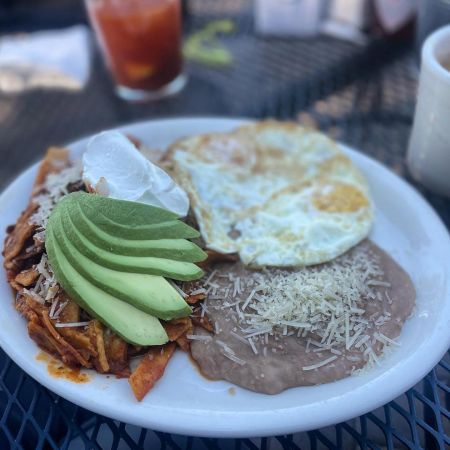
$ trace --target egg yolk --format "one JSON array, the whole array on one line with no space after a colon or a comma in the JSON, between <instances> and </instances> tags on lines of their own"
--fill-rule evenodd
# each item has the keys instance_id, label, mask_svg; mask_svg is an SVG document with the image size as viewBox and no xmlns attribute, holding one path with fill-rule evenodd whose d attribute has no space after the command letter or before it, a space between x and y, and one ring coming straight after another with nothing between
<instances>
[{"instance_id":1,"label":"egg yolk","mask_svg":"<svg viewBox=\"0 0 450 450\"><path fill-rule=\"evenodd\" d=\"M333 213L341 213L354 212L368 205L368 201L365 195L358 189L350 185L341 183L334 185L331 191L324 194L319 193L313 196L313 203L316 208L322 211Z\"/></svg>"}]
</instances>

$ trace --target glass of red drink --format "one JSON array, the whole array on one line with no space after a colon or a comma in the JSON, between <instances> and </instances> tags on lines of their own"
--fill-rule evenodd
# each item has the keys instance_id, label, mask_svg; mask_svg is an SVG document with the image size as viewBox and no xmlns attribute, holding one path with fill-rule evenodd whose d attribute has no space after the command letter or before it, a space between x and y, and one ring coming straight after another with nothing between
<instances>
[{"instance_id":1,"label":"glass of red drink","mask_svg":"<svg viewBox=\"0 0 450 450\"><path fill-rule=\"evenodd\" d=\"M99 43L107 64L111 71L117 84L117 92L119 96L128 100L145 100L158 99L175 93L182 89L187 79L183 73L183 66L181 44L181 9L180 0L86 0L87 9Z\"/></svg>"}]
</instances>

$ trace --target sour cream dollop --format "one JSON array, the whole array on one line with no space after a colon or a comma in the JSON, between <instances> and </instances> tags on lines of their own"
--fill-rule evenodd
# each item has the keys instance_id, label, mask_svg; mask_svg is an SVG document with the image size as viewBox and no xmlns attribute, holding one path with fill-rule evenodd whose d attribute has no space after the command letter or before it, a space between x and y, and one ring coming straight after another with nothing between
<instances>
[{"instance_id":1,"label":"sour cream dollop","mask_svg":"<svg viewBox=\"0 0 450 450\"><path fill-rule=\"evenodd\" d=\"M189 200L185 191L163 170L144 157L124 135L116 131L106 131L92 137L87 144L87 149L82 158L83 166L83 181L112 198L139 202L163 208L172 211L181 217L186 216L189 208Z\"/></svg>"}]
</instances>

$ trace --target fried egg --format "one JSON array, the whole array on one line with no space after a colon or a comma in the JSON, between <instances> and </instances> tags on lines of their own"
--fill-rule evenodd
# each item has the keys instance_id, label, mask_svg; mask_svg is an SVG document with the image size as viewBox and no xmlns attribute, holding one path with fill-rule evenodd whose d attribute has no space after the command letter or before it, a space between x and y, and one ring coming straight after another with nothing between
<instances>
[{"instance_id":1,"label":"fried egg","mask_svg":"<svg viewBox=\"0 0 450 450\"><path fill-rule=\"evenodd\" d=\"M238 253L245 264L252 266L300 266L327 262L342 254L365 238L369 233L373 220L372 204L365 179L351 161L332 140L320 133L302 128L296 124L267 121L243 126L230 133L218 133L189 137L175 143L168 152L176 179L187 192L202 235L208 248L224 253Z\"/></svg>"}]
</instances>

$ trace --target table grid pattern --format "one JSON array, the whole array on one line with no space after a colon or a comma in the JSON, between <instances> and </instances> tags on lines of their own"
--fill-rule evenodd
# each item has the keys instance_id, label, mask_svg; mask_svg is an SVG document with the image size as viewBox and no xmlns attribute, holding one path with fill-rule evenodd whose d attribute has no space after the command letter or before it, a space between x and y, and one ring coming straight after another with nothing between
<instances>
[{"instance_id":1,"label":"table grid pattern","mask_svg":"<svg viewBox=\"0 0 450 450\"><path fill-rule=\"evenodd\" d=\"M243 439L220 439L185 437L150 431L115 421L105 417L93 414L53 394L22 372L5 356L1 357L2 369L0 373L1 403L6 405L0 424L0 441L5 449L7 442L12 449L30 448L73 449L99 449L110 448L119 449L164 448L172 450L187 449L251 449L349 449L354 448L385 449L443 449L450 445L450 438L448 434L450 393L448 382L450 371L450 353L437 366L423 381L400 397L381 408L353 420L322 429L298 434L265 438Z\"/></svg>"},{"instance_id":2,"label":"table grid pattern","mask_svg":"<svg viewBox=\"0 0 450 450\"><path fill-rule=\"evenodd\" d=\"M187 68L190 78L190 86L180 95L167 101L151 104L125 104L113 96L110 81L96 54L91 79L85 90L78 93L35 91L16 96L0 95L0 127L2 164L0 168L0 186L33 161L39 159L48 145L61 143L121 123L164 116L187 115L219 115L290 119L317 128L379 160L409 181L404 161L415 101L417 66L409 46L402 43L377 40L363 47L323 37L307 41L263 39L254 36L248 14L248 1L228 0L234 15L240 7L246 13L236 19L237 31L223 40L233 54L235 64L227 69L212 69L190 63ZM17 367L4 353L0 350L0 449L136 449L143 448L186 449L262 449L266 450L289 449L450 449L450 353L416 386L390 403L358 418L319 430L278 437L246 439L211 439L177 436L139 428L96 415L61 398L41 386ZM198 12L207 0L193 0L195 8L188 24L188 32L201 27L216 14L223 15L223 9L204 16ZM450 201L420 189L450 228Z\"/></svg>"}]
</instances>

